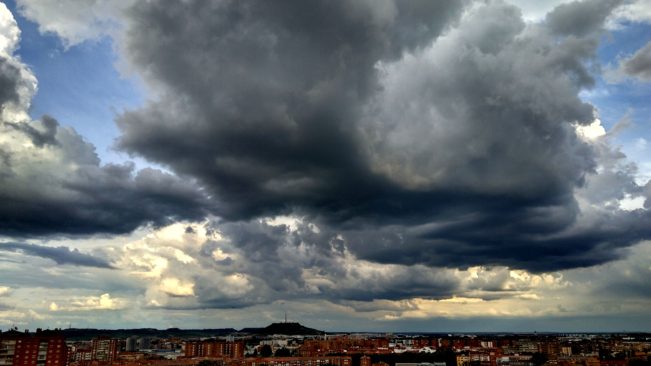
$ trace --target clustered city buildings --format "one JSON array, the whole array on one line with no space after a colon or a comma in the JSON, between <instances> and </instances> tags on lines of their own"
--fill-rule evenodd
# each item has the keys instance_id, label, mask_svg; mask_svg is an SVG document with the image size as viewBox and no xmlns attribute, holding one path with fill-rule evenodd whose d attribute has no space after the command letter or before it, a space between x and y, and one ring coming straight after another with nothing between
<instances>
[{"instance_id":1,"label":"clustered city buildings","mask_svg":"<svg viewBox=\"0 0 651 366\"><path fill-rule=\"evenodd\" d=\"M651 366L651 334L483 334L479 335L348 334L308 335L264 335L236 334L206 338L183 339L179 337L165 338L131 336L124 338L99 337L89 340L66 340L60 330L38 330L34 333L12 330L0 333L0 366Z\"/></svg>"}]
</instances>

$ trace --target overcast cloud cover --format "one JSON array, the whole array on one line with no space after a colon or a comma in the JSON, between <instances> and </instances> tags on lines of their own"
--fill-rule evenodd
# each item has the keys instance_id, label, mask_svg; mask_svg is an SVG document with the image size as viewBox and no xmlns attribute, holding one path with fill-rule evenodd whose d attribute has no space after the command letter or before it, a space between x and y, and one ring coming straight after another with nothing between
<instances>
[{"instance_id":1,"label":"overcast cloud cover","mask_svg":"<svg viewBox=\"0 0 651 366\"><path fill-rule=\"evenodd\" d=\"M30 117L30 103L37 90L37 78L16 52L21 38L14 14L0 4L0 182L0 269L0 324L123 326L256 326L276 319L285 308L306 324L327 329L510 330L566 330L650 329L651 276L650 183L640 180L638 169L614 140L634 120L622 109L620 121L606 131L597 108L582 96L603 81L598 51L610 32L651 20L651 10L645 1L601 0L550 3L545 10L526 1L293 1L47 1L17 0L16 9L43 32L60 36L64 50L111 36L122 72L142 79L148 94L143 106L117 113L115 148L153 164L138 170L132 162L102 163L93 144L54 116ZM611 82L647 83L651 75L649 43L607 70L626 76Z\"/></svg>"}]
</instances>

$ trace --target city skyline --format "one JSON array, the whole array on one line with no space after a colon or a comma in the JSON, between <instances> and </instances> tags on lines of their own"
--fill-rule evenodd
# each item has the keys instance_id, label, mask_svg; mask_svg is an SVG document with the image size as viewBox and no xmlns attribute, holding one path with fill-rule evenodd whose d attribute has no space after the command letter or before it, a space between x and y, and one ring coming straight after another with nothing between
<instances>
[{"instance_id":1,"label":"city skyline","mask_svg":"<svg viewBox=\"0 0 651 366\"><path fill-rule=\"evenodd\" d=\"M646 0L411 0L264 1L9 0L0 2L0 331L12 328L245 328L281 321L286 313L291 320L325 331L416 332L651 332L651 47L651 3Z\"/></svg>"},{"instance_id":2,"label":"city skyline","mask_svg":"<svg viewBox=\"0 0 651 366\"><path fill-rule=\"evenodd\" d=\"M295 324L275 323L263 329L235 332L231 330L207 330L186 332L175 329L159 332L148 330L123 330L110 333L88 330L37 330L33 333L14 331L0 332L0 364L18 366L65 366L196 366L277 366L400 366L632 366L646 366L649 361L650 341L649 333L625 334L381 334L327 334Z\"/></svg>"}]
</instances>

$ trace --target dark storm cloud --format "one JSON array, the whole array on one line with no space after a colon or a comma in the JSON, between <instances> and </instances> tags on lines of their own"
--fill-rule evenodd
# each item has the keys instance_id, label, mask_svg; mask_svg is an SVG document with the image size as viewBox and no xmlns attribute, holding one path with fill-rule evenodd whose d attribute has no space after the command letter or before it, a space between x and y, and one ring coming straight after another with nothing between
<instances>
[{"instance_id":1,"label":"dark storm cloud","mask_svg":"<svg viewBox=\"0 0 651 366\"><path fill-rule=\"evenodd\" d=\"M377 195L382 183L368 172L355 140L358 107L378 88L375 65L378 60L398 57L402 51L424 44L441 31L462 6L459 1L373 2L284 1L272 3L229 1L137 4L132 13L132 25L128 39L129 54L147 75L169 86L169 94L146 108L123 115L118 122L124 133L120 140L120 147L199 178L217 192L224 205L219 213L229 218L240 218L281 211L304 205L345 212L351 200L363 205L370 195Z\"/></svg>"},{"instance_id":2,"label":"dark storm cloud","mask_svg":"<svg viewBox=\"0 0 651 366\"><path fill-rule=\"evenodd\" d=\"M597 222L591 223L590 227L555 236L537 235L531 232L530 228L515 220L512 225L493 219L485 218L476 222L472 221L451 227L449 231L434 230L423 235L412 237L405 235L400 240L409 244L403 245L387 245L377 250L367 250L363 243L372 242L367 238L357 239L352 245L363 257L383 263L394 263L398 260L407 263L422 263L434 266L454 266L463 267L477 265L505 265L514 268L524 268L534 271L553 271L566 268L585 267L613 260L623 255L618 249L639 241L651 235L650 231L643 223L648 222L649 217L638 212L627 214L605 216ZM396 237L392 243L398 242Z\"/></svg>"},{"instance_id":3,"label":"dark storm cloud","mask_svg":"<svg viewBox=\"0 0 651 366\"><path fill-rule=\"evenodd\" d=\"M320 297L332 301L344 300L355 301L371 301L376 299L395 300L409 299L416 297L424 297L432 299L448 298L459 292L459 280L444 271L429 271L424 267L409 267L396 271L385 278L380 277L372 279L364 278L354 282L353 286L340 285L329 288L320 288L320 295L313 297ZM347 274L355 280L359 273L351 271Z\"/></svg>"},{"instance_id":4,"label":"dark storm cloud","mask_svg":"<svg viewBox=\"0 0 651 366\"><path fill-rule=\"evenodd\" d=\"M285 262L279 249L286 244L293 250L297 250L304 235L307 241L309 233L302 229L301 234L290 233L285 226L271 226L255 221L250 222L226 223L219 226L220 232L227 236L229 241L236 245L239 250L243 252L250 264L250 268L247 268L246 273L253 274L264 279L272 290L282 292L302 287L304 284L300 274L304 266Z\"/></svg>"},{"instance_id":5,"label":"dark storm cloud","mask_svg":"<svg viewBox=\"0 0 651 366\"><path fill-rule=\"evenodd\" d=\"M50 259L61 265L69 265L93 267L110 269L114 267L105 259L96 257L92 255L83 253L76 249L71 249L65 246L51 247L27 243L7 242L5 243L0 243L0 251L4 251L21 252L26 254Z\"/></svg>"},{"instance_id":6,"label":"dark storm cloud","mask_svg":"<svg viewBox=\"0 0 651 366\"><path fill-rule=\"evenodd\" d=\"M206 196L192 181L154 169L135 170L132 163L101 165L94 147L72 129L61 127L55 118L46 115L35 121L28 121L26 112L36 87L36 79L18 57L0 57L0 135L0 234L21 237L37 235L71 234L125 233L145 224L163 225L179 219L200 219L204 217ZM71 252L73 256L79 253Z\"/></svg>"},{"instance_id":7,"label":"dark storm cloud","mask_svg":"<svg viewBox=\"0 0 651 366\"><path fill-rule=\"evenodd\" d=\"M646 214L614 211L609 214L584 212L575 195L606 180L594 177L601 156L597 148L578 137L573 125L592 123L595 108L579 99L580 90L594 86L590 65L594 58L602 25L618 1L580 1L556 8L542 24L525 25L518 9L498 2L467 5L461 18L461 2L304 2L192 1L176 3L156 2L138 3L131 12L126 49L133 64L161 91L159 99L119 117L121 148L198 179L220 202L215 212L228 220L248 219L270 214L293 213L313 218L324 230L340 235L342 243L360 258L384 263L423 264L434 266L505 265L536 270L549 270L592 265L617 258L619 248L648 235ZM277 245L267 233L232 227L235 244L262 256ZM612 199L638 189L630 179L608 197ZM610 220L622 226L602 225Z\"/></svg>"},{"instance_id":8,"label":"dark storm cloud","mask_svg":"<svg viewBox=\"0 0 651 366\"><path fill-rule=\"evenodd\" d=\"M205 196L196 185L169 174L153 169L135 170L132 164L116 165L110 164L101 166L92 145L86 142L72 130L59 127L57 121L50 117L44 117L41 121L10 123L2 123L3 133L13 134L14 138L2 149L5 157L4 164L0 165L2 184L0 188L0 233L20 237L37 235L66 234L127 233L144 224L164 225L179 219L201 219L204 214L203 208ZM13 144L24 144L25 137L35 145L25 150ZM44 165L43 160L50 164Z\"/></svg>"},{"instance_id":9,"label":"dark storm cloud","mask_svg":"<svg viewBox=\"0 0 651 366\"><path fill-rule=\"evenodd\" d=\"M623 61L621 67L624 73L630 76L639 78L639 79L647 81L651 81L651 42L648 43L629 58Z\"/></svg>"},{"instance_id":10,"label":"dark storm cloud","mask_svg":"<svg viewBox=\"0 0 651 366\"><path fill-rule=\"evenodd\" d=\"M133 165L108 165L101 168L96 167L81 174L93 174L92 176L76 177L79 181L64 181L60 188L72 197L64 197L45 194L41 191L33 191L33 200L23 197L16 197L10 189L0 190L4 205L0 210L0 231L6 235L25 236L56 234L64 234L127 233L142 225L150 223L159 226L183 219L200 219L204 216L201 209L203 196L191 185L187 185L177 178L153 169L147 169L140 171L133 176Z\"/></svg>"},{"instance_id":11,"label":"dark storm cloud","mask_svg":"<svg viewBox=\"0 0 651 366\"><path fill-rule=\"evenodd\" d=\"M448 298L464 290L483 291L484 298L514 296L503 289L504 283L508 278L508 271L502 271L497 276L485 277L472 281L462 290L461 278L444 263L448 259L443 256L433 267L411 264L420 260L416 256L406 265L393 265L394 261L381 261L390 265L366 261L351 255L348 249L367 257L381 250L383 242L365 230L355 234L319 223L298 221L293 223L291 228L285 225L272 225L256 220L245 222L223 222L210 224L214 231L219 232L222 239L206 243L197 257L204 268L210 268L212 264L216 270L238 271L247 275L255 289L241 298L224 300L214 289L212 278L199 279L194 289L201 306L216 307L249 306L256 303L282 299L317 298L335 302L344 301L371 301L375 299L399 300L420 297L435 299ZM216 266L210 254L217 248L222 249L222 255L229 255L229 262L219 261ZM403 244L398 238L402 235L392 230L386 230L397 236L386 242L388 247L394 248ZM363 243L374 243L373 247L364 245L360 248L355 247L355 240L363 235ZM363 251L365 247L368 251L368 256Z\"/></svg>"}]
</instances>

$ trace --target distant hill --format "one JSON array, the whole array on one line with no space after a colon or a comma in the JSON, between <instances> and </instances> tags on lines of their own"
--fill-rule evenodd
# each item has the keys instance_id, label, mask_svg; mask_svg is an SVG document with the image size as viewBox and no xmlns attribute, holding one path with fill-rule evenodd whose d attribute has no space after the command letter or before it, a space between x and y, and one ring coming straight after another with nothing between
<instances>
[{"instance_id":1,"label":"distant hill","mask_svg":"<svg viewBox=\"0 0 651 366\"><path fill-rule=\"evenodd\" d=\"M264 328L248 328L252 331L247 331L247 333L254 334L258 334L271 335L275 334L292 335L321 335L325 334L325 332L311 328L306 327L297 322L283 322L279 323L273 323ZM244 332L244 329L240 331L240 332Z\"/></svg>"},{"instance_id":2,"label":"distant hill","mask_svg":"<svg viewBox=\"0 0 651 366\"><path fill-rule=\"evenodd\" d=\"M187 339L196 338L208 338L225 336L233 334L266 335L280 334L287 335L322 335L326 332L306 327L297 322L284 322L280 323L273 323L263 328L245 328L238 331L232 328L202 329L186 329L172 328L161 330L153 328L119 329L72 328L59 330L67 340L88 340L102 336L123 339L132 336L143 337L166 338L175 337Z\"/></svg>"},{"instance_id":3,"label":"distant hill","mask_svg":"<svg viewBox=\"0 0 651 366\"><path fill-rule=\"evenodd\" d=\"M264 329L266 328L254 327L247 327L249 328L244 328L236 332L239 334L247 334L251 335L260 334L264 334Z\"/></svg>"}]
</instances>

